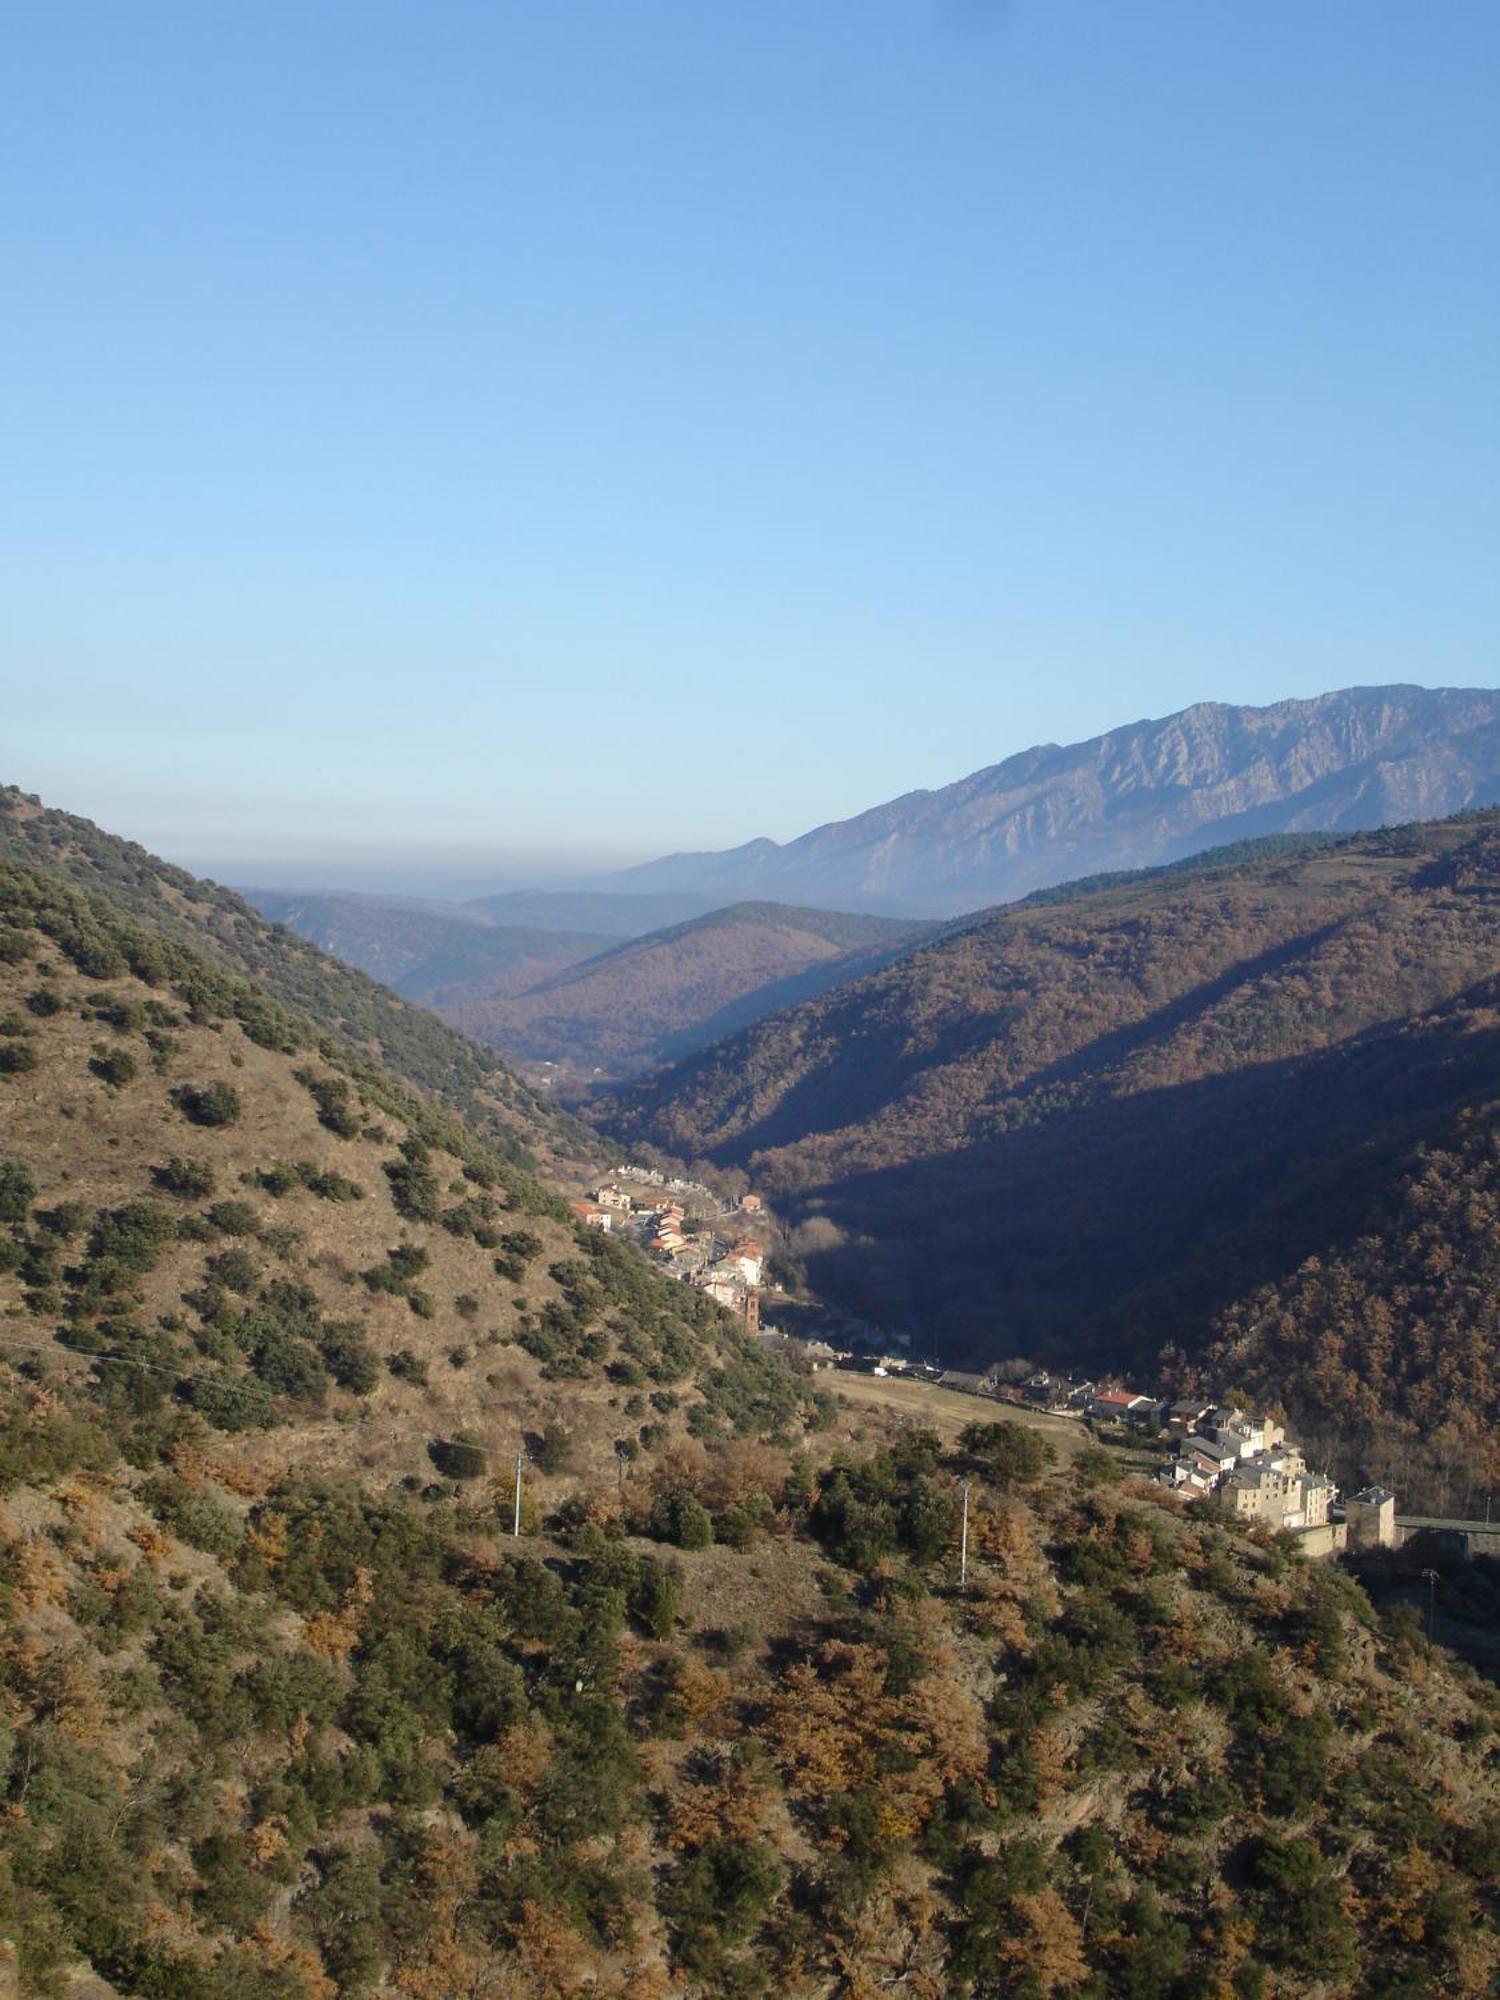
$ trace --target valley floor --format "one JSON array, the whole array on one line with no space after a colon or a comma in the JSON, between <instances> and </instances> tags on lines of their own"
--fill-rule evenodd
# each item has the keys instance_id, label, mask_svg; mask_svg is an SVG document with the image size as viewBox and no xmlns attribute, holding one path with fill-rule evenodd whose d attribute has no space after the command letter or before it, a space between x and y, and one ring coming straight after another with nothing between
<instances>
[{"instance_id":1,"label":"valley floor","mask_svg":"<svg viewBox=\"0 0 1500 2000\"><path fill-rule=\"evenodd\" d=\"M1065 1464L1091 1441L1087 1429L1077 1421L961 1393L918 1380L838 1372L834 1385L838 1397L858 1406L911 1418L950 1443L968 1426L978 1422L1013 1421L1043 1434Z\"/></svg>"}]
</instances>

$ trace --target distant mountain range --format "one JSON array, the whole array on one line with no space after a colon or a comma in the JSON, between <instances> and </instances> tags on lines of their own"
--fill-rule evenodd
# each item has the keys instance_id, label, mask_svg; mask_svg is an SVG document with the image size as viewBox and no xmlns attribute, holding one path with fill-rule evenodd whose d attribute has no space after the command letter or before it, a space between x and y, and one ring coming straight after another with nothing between
<instances>
[{"instance_id":1,"label":"distant mountain range","mask_svg":"<svg viewBox=\"0 0 1500 2000\"><path fill-rule=\"evenodd\" d=\"M594 933L610 938L633 938L704 915L732 900L710 892L669 891L637 893L602 886L594 889L513 891L473 900L457 907L464 915L497 925Z\"/></svg>"},{"instance_id":2,"label":"distant mountain range","mask_svg":"<svg viewBox=\"0 0 1500 2000\"><path fill-rule=\"evenodd\" d=\"M560 1065L574 1084L597 1073L627 1078L864 974L932 934L925 924L1098 874L1158 865L1252 838L1356 829L1436 817L1500 799L1500 692L1402 687L1355 689L1259 709L1205 703L1162 721L1137 723L1074 747L1039 746L935 792L915 792L786 844L762 840L721 854L677 854L572 890L518 891L457 903L281 890L244 892L264 914L523 1063ZM885 929L858 930L870 918L886 919Z\"/></svg>"},{"instance_id":3,"label":"distant mountain range","mask_svg":"<svg viewBox=\"0 0 1500 2000\"><path fill-rule=\"evenodd\" d=\"M1167 862L1239 839L1311 829L1354 830L1435 817L1500 800L1500 691L1390 686L1352 689L1258 709L1205 702L1164 720L1138 722L1073 746L1039 745L937 791L916 791L782 845L764 838L721 853L683 853L625 870L597 886L627 894L694 894L725 902L753 896L819 907L931 916L972 911L1083 875Z\"/></svg>"}]
</instances>

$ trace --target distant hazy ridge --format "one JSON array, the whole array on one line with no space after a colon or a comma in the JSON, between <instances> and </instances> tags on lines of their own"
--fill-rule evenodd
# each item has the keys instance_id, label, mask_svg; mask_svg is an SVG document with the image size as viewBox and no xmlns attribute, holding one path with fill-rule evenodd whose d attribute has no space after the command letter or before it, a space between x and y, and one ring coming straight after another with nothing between
<instances>
[{"instance_id":1,"label":"distant hazy ridge","mask_svg":"<svg viewBox=\"0 0 1500 2000\"><path fill-rule=\"evenodd\" d=\"M973 910L1086 874L1165 862L1235 840L1286 831L1353 830L1429 818L1500 800L1500 691L1394 687L1352 689L1257 709L1205 702L1161 721L1140 721L1075 746L1037 746L937 791L915 791L844 821L824 825L784 845L762 839L725 852L678 854L622 872L608 884L623 893L694 892L732 899L754 896L828 907L933 915Z\"/></svg>"}]
</instances>

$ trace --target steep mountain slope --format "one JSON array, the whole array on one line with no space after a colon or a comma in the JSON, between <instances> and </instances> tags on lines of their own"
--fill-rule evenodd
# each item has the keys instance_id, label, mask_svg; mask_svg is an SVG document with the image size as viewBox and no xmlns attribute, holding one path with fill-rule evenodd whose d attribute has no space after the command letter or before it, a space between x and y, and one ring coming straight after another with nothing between
<instances>
[{"instance_id":1,"label":"steep mountain slope","mask_svg":"<svg viewBox=\"0 0 1500 2000\"><path fill-rule=\"evenodd\" d=\"M0 1834L0 1966L21 1963L25 1993L49 1993L65 1939L124 1993L329 1994L316 1952L263 1931L318 1820L363 1839L365 1805L400 1811L435 1795L423 1714L401 1704L384 1640L389 1606L436 1583L439 1540L401 1490L442 1502L507 1466L523 1439L538 1452L531 1488L556 1506L577 1485L572 1469L643 1465L681 1438L794 1426L814 1400L776 1364L743 1344L711 1303L590 1230L523 1170L261 988L99 894L84 896L61 872L0 864L0 1591L0 1700L23 1745ZM363 1680L364 1722L296 1776L310 1726L328 1732L343 1667L362 1628L377 1662ZM672 1588L660 1565L635 1561L637 1602ZM345 1983L347 1941L323 1940L325 1964ZM344 1895L339 1846L321 1857Z\"/></svg>"},{"instance_id":2,"label":"steep mountain slope","mask_svg":"<svg viewBox=\"0 0 1500 2000\"><path fill-rule=\"evenodd\" d=\"M473 1043L282 927L270 923L237 894L197 878L75 816L49 808L13 787L0 787L0 861L42 865L61 874L109 912L133 914L165 939L205 955L212 963L257 982L279 1001L314 1018L322 1034L393 1070L399 1077L463 1117L477 1134L521 1156L533 1150L567 1159L589 1151L590 1141L580 1128L526 1087L495 1053Z\"/></svg>"},{"instance_id":3,"label":"steep mountain slope","mask_svg":"<svg viewBox=\"0 0 1500 2000\"><path fill-rule=\"evenodd\" d=\"M1303 1258L1359 1235L1420 1142L1446 1146L1461 1115L1489 1122L1500 1094L1500 1037L1493 1012L1500 955L1500 814L1338 840L1216 864L1212 855L1147 878L1046 897L997 912L826 998L765 1021L598 1109L611 1135L750 1169L800 1229L815 1281L884 1321L912 1322L944 1352L986 1359L1017 1352L1145 1365L1167 1345L1197 1354L1214 1338L1215 1321L1257 1286L1287 1280ZM1467 1409L1480 1420L1500 1419L1500 1327L1493 1298L1479 1302L1474 1339L1422 1360L1356 1338L1352 1363L1368 1390L1360 1399L1287 1365L1280 1392L1346 1418L1381 1413L1427 1429Z\"/></svg>"},{"instance_id":4,"label":"steep mountain slope","mask_svg":"<svg viewBox=\"0 0 1500 2000\"><path fill-rule=\"evenodd\" d=\"M571 1063L587 1075L597 1068L623 1076L687 1052L776 1007L788 1005L871 970L934 927L876 918L745 902L623 944L586 960L514 998L449 1000L440 1011L457 1026L496 1045L514 1059Z\"/></svg>"},{"instance_id":5,"label":"steep mountain slope","mask_svg":"<svg viewBox=\"0 0 1500 2000\"><path fill-rule=\"evenodd\" d=\"M308 1017L52 874L0 865L0 1077L4 1152L23 1169L36 1231L0 1273L11 1344L109 1357L108 1382L130 1400L137 1373L170 1385L146 1400L158 1408L169 1393L226 1432L259 1464L278 1463L283 1425L312 1407L327 1419L321 1462L425 1473L431 1426L480 1424L487 1447L514 1441L545 1404L558 1415L562 1382L575 1420L600 1401L615 1330L598 1331L612 1296L637 1308L624 1338L650 1342L652 1321L670 1329L682 1365L708 1351L720 1322L702 1299L654 1280L616 1245L576 1230L564 1201L384 1071L342 1052ZM500 1394L475 1394L485 1351L507 1347ZM391 1355L408 1349L424 1367L381 1374Z\"/></svg>"},{"instance_id":6,"label":"steep mountain slope","mask_svg":"<svg viewBox=\"0 0 1500 2000\"><path fill-rule=\"evenodd\" d=\"M1040 1429L864 1435L688 1289L661 1281L470 1133L222 961L57 872L0 863L0 1496L0 1976L26 1997L111 1992L144 2000L449 2000L941 1993L1483 1995L1500 1965L1494 1913L1500 1806L1494 1693L1422 1639L1403 1571L1369 1577L1395 1604L1383 1618L1358 1586L1269 1540L1196 1519L1099 1451L1051 1467ZM1480 1576L1445 1583L1446 1619L1491 1608ZM513 1529L512 1451L532 1444L520 1537ZM969 1516L968 1588L952 1577L962 1481Z\"/></svg>"},{"instance_id":7,"label":"steep mountain slope","mask_svg":"<svg viewBox=\"0 0 1500 2000\"><path fill-rule=\"evenodd\" d=\"M933 915L971 910L1087 874L1160 863L1238 839L1285 831L1365 828L1442 815L1500 799L1500 692L1394 687L1352 689L1260 709L1204 703L1161 721L1140 722L1072 747L1039 746L937 791L918 791L785 844L762 839L722 854L681 854L623 872L609 881L622 892L677 891L732 897L763 895L832 907Z\"/></svg>"},{"instance_id":8,"label":"steep mountain slope","mask_svg":"<svg viewBox=\"0 0 1500 2000\"><path fill-rule=\"evenodd\" d=\"M433 905L419 909L378 898L248 889L245 898L272 921L283 925L410 1000L431 1008L462 997L518 995L574 963L610 947L611 935L495 924L469 905Z\"/></svg>"}]
</instances>

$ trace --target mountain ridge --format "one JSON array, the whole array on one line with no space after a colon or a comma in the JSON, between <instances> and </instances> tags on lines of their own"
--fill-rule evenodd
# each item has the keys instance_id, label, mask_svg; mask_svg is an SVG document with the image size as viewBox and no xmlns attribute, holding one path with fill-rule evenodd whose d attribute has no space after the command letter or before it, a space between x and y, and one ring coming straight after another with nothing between
<instances>
[{"instance_id":1,"label":"mountain ridge","mask_svg":"<svg viewBox=\"0 0 1500 2000\"><path fill-rule=\"evenodd\" d=\"M1164 861L1240 838L1281 831L1358 828L1437 817L1500 797L1500 693L1484 689L1434 689L1400 684L1350 688L1258 708L1202 702L1162 719L1137 721L1074 745L1038 744L938 789L915 789L845 820L826 823L783 845L764 837L721 853L678 853L607 877L617 892L761 894L906 915L952 915L1010 899L1077 875Z\"/></svg>"},{"instance_id":2,"label":"mountain ridge","mask_svg":"<svg viewBox=\"0 0 1500 2000\"><path fill-rule=\"evenodd\" d=\"M477 993L519 993L571 964L607 948L614 940L605 933L574 932L539 926L516 926L494 923L467 905L418 905L370 897L249 889L241 893L260 911L406 998L428 1006Z\"/></svg>"},{"instance_id":3,"label":"mountain ridge","mask_svg":"<svg viewBox=\"0 0 1500 2000\"><path fill-rule=\"evenodd\" d=\"M504 1050L513 1060L572 1065L586 1076L599 1069L623 1076L675 1059L745 1021L872 970L938 927L863 913L832 912L746 900L636 938L620 940L514 996L457 998L440 1009L454 1024Z\"/></svg>"}]
</instances>

